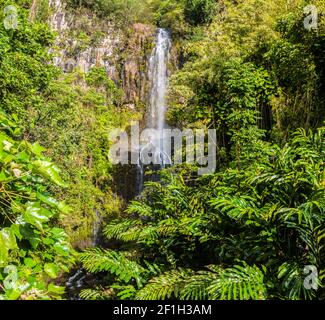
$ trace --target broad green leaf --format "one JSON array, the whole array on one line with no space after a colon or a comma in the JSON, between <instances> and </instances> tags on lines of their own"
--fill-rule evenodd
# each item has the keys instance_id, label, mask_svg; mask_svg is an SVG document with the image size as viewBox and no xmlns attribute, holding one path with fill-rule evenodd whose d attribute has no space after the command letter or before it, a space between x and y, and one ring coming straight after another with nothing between
<instances>
[{"instance_id":1,"label":"broad green leaf","mask_svg":"<svg viewBox=\"0 0 325 320\"><path fill-rule=\"evenodd\" d=\"M29 257L24 259L24 264L29 267L32 268L37 264L37 263L38 262L33 259Z\"/></svg>"},{"instance_id":2,"label":"broad green leaf","mask_svg":"<svg viewBox=\"0 0 325 320\"><path fill-rule=\"evenodd\" d=\"M28 205L24 214L23 215L24 220L28 223L35 226L37 228L42 231L43 231L43 223L47 222L47 221L55 214L50 211L41 207L40 203L28 203Z\"/></svg>"},{"instance_id":3,"label":"broad green leaf","mask_svg":"<svg viewBox=\"0 0 325 320\"><path fill-rule=\"evenodd\" d=\"M67 243L63 243L59 242L55 244L54 243L54 248L57 253L61 255L66 255L68 252L69 254L70 248Z\"/></svg>"},{"instance_id":4,"label":"broad green leaf","mask_svg":"<svg viewBox=\"0 0 325 320\"><path fill-rule=\"evenodd\" d=\"M20 225L18 224L12 224L11 227L10 227L12 231L16 237L17 238L20 240L22 239L22 235L20 231Z\"/></svg>"},{"instance_id":5,"label":"broad green leaf","mask_svg":"<svg viewBox=\"0 0 325 320\"><path fill-rule=\"evenodd\" d=\"M0 231L0 236L1 238L2 236L3 242L8 250L15 249L17 248L16 238L14 232L9 228L5 228Z\"/></svg>"},{"instance_id":6,"label":"broad green leaf","mask_svg":"<svg viewBox=\"0 0 325 320\"><path fill-rule=\"evenodd\" d=\"M58 266L53 263L46 263L44 266L44 270L48 276L49 276L54 279L57 278L60 270Z\"/></svg>"},{"instance_id":7,"label":"broad green leaf","mask_svg":"<svg viewBox=\"0 0 325 320\"><path fill-rule=\"evenodd\" d=\"M40 173L40 174L49 179L56 184L62 187L67 187L67 186L63 181L59 175L60 171L54 164L48 161L38 160L33 162L36 172Z\"/></svg>"},{"instance_id":8,"label":"broad green leaf","mask_svg":"<svg viewBox=\"0 0 325 320\"><path fill-rule=\"evenodd\" d=\"M66 240L67 236L66 232L63 229L55 227L51 229L51 232L53 236L56 240L61 240L59 241Z\"/></svg>"},{"instance_id":9,"label":"broad green leaf","mask_svg":"<svg viewBox=\"0 0 325 320\"><path fill-rule=\"evenodd\" d=\"M7 264L8 256L8 250L2 237L1 235L0 238L0 267L2 267L6 265Z\"/></svg>"},{"instance_id":10,"label":"broad green leaf","mask_svg":"<svg viewBox=\"0 0 325 320\"><path fill-rule=\"evenodd\" d=\"M62 212L64 213L68 213L70 210L69 206L64 203L59 201L54 198L41 193L37 192L37 197L38 199L52 207L56 208Z\"/></svg>"},{"instance_id":11,"label":"broad green leaf","mask_svg":"<svg viewBox=\"0 0 325 320\"><path fill-rule=\"evenodd\" d=\"M0 182L6 181L7 179L6 175L3 169L0 173Z\"/></svg>"},{"instance_id":12,"label":"broad green leaf","mask_svg":"<svg viewBox=\"0 0 325 320\"><path fill-rule=\"evenodd\" d=\"M23 151L21 152L16 155L16 159L20 160L22 162L26 162L30 160L30 155L25 151Z\"/></svg>"},{"instance_id":13,"label":"broad green leaf","mask_svg":"<svg viewBox=\"0 0 325 320\"><path fill-rule=\"evenodd\" d=\"M17 248L16 238L14 234L11 229L7 228L5 228L0 231L0 266L5 266L7 262L9 250Z\"/></svg>"},{"instance_id":14,"label":"broad green leaf","mask_svg":"<svg viewBox=\"0 0 325 320\"><path fill-rule=\"evenodd\" d=\"M31 151L37 156L41 156L43 151L47 150L43 147L37 142L32 145L31 146Z\"/></svg>"},{"instance_id":15,"label":"broad green leaf","mask_svg":"<svg viewBox=\"0 0 325 320\"><path fill-rule=\"evenodd\" d=\"M15 289L11 289L7 291L6 290L6 295L8 300L16 300L21 296L22 292L20 289L16 288Z\"/></svg>"},{"instance_id":16,"label":"broad green leaf","mask_svg":"<svg viewBox=\"0 0 325 320\"><path fill-rule=\"evenodd\" d=\"M50 283L48 287L48 291L52 293L55 293L60 295L64 294L65 290L65 288L61 286L57 286L51 283Z\"/></svg>"}]
</instances>

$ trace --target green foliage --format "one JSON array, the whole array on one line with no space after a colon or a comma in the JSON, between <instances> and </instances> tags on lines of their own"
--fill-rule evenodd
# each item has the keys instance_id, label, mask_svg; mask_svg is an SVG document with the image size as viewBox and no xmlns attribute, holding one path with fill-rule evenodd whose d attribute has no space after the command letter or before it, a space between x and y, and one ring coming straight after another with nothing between
<instances>
[{"instance_id":1,"label":"green foliage","mask_svg":"<svg viewBox=\"0 0 325 320\"><path fill-rule=\"evenodd\" d=\"M136 22L147 23L154 23L161 27L172 30L173 34L179 36L185 36L187 32L192 32L190 26L203 25L211 22L218 8L217 1L213 0L183 0L179 1L175 0L93 0L89 1L77 0L68 0L69 7L76 9L82 7L90 9L96 13L101 18L107 18L113 20L118 24L125 25L129 25Z\"/></svg>"},{"instance_id":2,"label":"green foliage","mask_svg":"<svg viewBox=\"0 0 325 320\"><path fill-rule=\"evenodd\" d=\"M80 298L86 300L103 300L105 299L105 295L100 290L84 289L80 294Z\"/></svg>"},{"instance_id":3,"label":"green foliage","mask_svg":"<svg viewBox=\"0 0 325 320\"><path fill-rule=\"evenodd\" d=\"M252 162L250 149L243 148L240 158L241 168L226 168L213 175L196 178L195 186L191 183L193 175L191 168L182 167L167 169L162 173L161 182L149 183L140 200L133 202L129 207L123 221L114 221L106 226L104 233L108 239L121 241L120 247L124 250L133 250L132 254L120 251L119 255L130 254L130 258L145 270L149 267L140 261L156 262L161 266L156 277L143 277L142 286L136 290L135 294L126 297L138 299L269 299L275 298L288 299L311 299L324 296L323 289L309 290L304 287L304 267L308 265L316 265L322 280L325 271L323 235L325 222L324 217L324 129L320 128L316 134L300 130L295 133L289 143L282 148L259 140L259 151ZM98 264L105 265L99 258L89 257L86 261L94 267ZM107 283L109 288L111 281L121 281L120 276L116 276ZM146 273L142 270L139 275Z\"/></svg>"},{"instance_id":4,"label":"green foliage","mask_svg":"<svg viewBox=\"0 0 325 320\"><path fill-rule=\"evenodd\" d=\"M20 121L27 127L28 119L28 108L32 105L39 106L43 104L42 93L46 89L50 82L57 73L56 68L49 64L50 56L48 52L48 46L52 43L54 38L49 28L46 24L38 23L30 23L28 20L28 10L19 8L19 28L16 30L5 30L3 23L0 24L0 50L1 54L0 61L0 103L3 109L7 112L17 114ZM1 10L0 19L2 22L4 18L2 9L7 2L1 0L0 5Z\"/></svg>"},{"instance_id":5,"label":"green foliage","mask_svg":"<svg viewBox=\"0 0 325 320\"><path fill-rule=\"evenodd\" d=\"M87 77L79 73L61 76L59 70L50 64L49 48L54 38L47 25L37 22L36 16L33 23L28 17L31 13L27 9L23 9L17 5L19 12L19 26L17 30L5 30L3 24L0 25L1 40L0 77L0 103L3 109L9 114L16 114L19 121L19 127L22 136L32 142L38 141L46 149L45 153L63 168L64 179L69 182L75 187L66 189L63 193L59 188L51 190L56 196L67 201L71 207L71 213L65 216L63 223L74 245L82 247L90 243L93 231L94 221L103 215L116 212L119 207L119 200L113 196L109 185L111 177L111 167L107 160L109 144L108 139L108 131L110 127L122 126L123 121L130 118L128 112L124 111L117 113L115 107L121 104L122 94L112 81L107 78L103 68L94 68ZM35 171L51 179L60 186L65 186L58 174L58 168L44 160L34 160ZM35 150L42 149L35 143ZM23 6L27 8L31 3Z\"/></svg>"},{"instance_id":6,"label":"green foliage","mask_svg":"<svg viewBox=\"0 0 325 320\"><path fill-rule=\"evenodd\" d=\"M60 177L58 168L48 159L42 155L43 149L37 144L31 144L25 141L17 139L20 130L14 119L10 119L1 112L0 117L1 132L0 137L0 166L1 170L0 177L0 205L1 209L0 220L1 225L0 236L0 276L1 284L0 299L42 299L59 298L64 293L64 289L47 283L49 278L56 278L63 272L67 272L73 261L73 253L64 230L57 226L63 214L68 212L68 207L63 203L52 198L49 192L49 185L54 184L61 186L65 185Z\"/></svg>"},{"instance_id":7,"label":"green foliage","mask_svg":"<svg viewBox=\"0 0 325 320\"><path fill-rule=\"evenodd\" d=\"M319 127L324 119L323 73L320 53L324 51L323 19L321 14L319 20L320 32L308 31L303 27L303 1L296 1L285 11L286 5L281 2L276 4L269 1L250 0L237 2L225 1L224 7L204 32L205 36L198 40L187 41L183 55L187 61L184 67L171 78L169 118L170 123L177 126L213 126L220 129L218 140L219 144L229 150L228 127L225 117L231 113L228 106L234 107L239 106L253 108L260 113L256 122L261 129L266 129L278 143L288 138L288 134L303 126L306 129ZM321 10L324 4L320 1L314 4Z\"/></svg>"},{"instance_id":8,"label":"green foliage","mask_svg":"<svg viewBox=\"0 0 325 320\"><path fill-rule=\"evenodd\" d=\"M0 299L58 299L65 290L52 282L69 269L74 257L69 240L79 249L92 245L92 233L95 223L109 220L103 231L108 248L89 248L78 256L86 271L101 279L100 283L81 291L82 299L231 299L250 300L273 299L324 299L325 257L325 240L324 127L324 53L323 15L319 15L319 30L307 31L303 26L305 1L224 0L145 0L68 0L68 8L76 12L96 13L96 23L102 20L112 22L125 31L135 22L154 24L171 30L174 38L173 64L179 67L170 80L168 120L173 127L217 128L218 169L216 173L198 178L196 166L183 165L161 170L159 182L147 182L144 192L121 214L121 200L112 192L115 170L107 158L110 145L108 134L112 127L126 127L138 114L123 107L123 91L107 76L105 68L93 67L87 75L75 70L64 75L51 65L49 50L54 38L45 22L48 17L47 0L35 1L16 1L19 11L19 29L7 30L0 24L0 106L9 116L0 114L0 224ZM70 58L94 44L103 36L101 26L95 32L86 27L81 30L68 30L79 44L67 53ZM318 290L306 288L304 268L307 264L315 266L319 272ZM322 9L324 0L316 0L315 5ZM12 2L0 0L0 9Z\"/></svg>"},{"instance_id":9,"label":"green foliage","mask_svg":"<svg viewBox=\"0 0 325 320\"><path fill-rule=\"evenodd\" d=\"M103 251L99 249L89 249L81 255L81 260L86 270L93 273L98 272L108 271L112 273L118 277L122 281L127 283L132 279L136 279L137 283L141 285L140 279L141 273L145 271L145 270L135 262L128 259L122 254L109 250Z\"/></svg>"},{"instance_id":10,"label":"green foliage","mask_svg":"<svg viewBox=\"0 0 325 320\"><path fill-rule=\"evenodd\" d=\"M178 297L180 289L186 280L193 273L189 270L178 269L180 270L174 270L163 274L158 277L151 280L147 286L138 292L136 298L140 300L162 300L169 299L174 297Z\"/></svg>"},{"instance_id":11,"label":"green foliage","mask_svg":"<svg viewBox=\"0 0 325 320\"><path fill-rule=\"evenodd\" d=\"M211 21L214 16L216 12L217 2L216 0L185 0L185 16L186 18L190 23L195 25L200 24L211 22Z\"/></svg>"},{"instance_id":12,"label":"green foliage","mask_svg":"<svg viewBox=\"0 0 325 320\"><path fill-rule=\"evenodd\" d=\"M86 82L88 86L91 86L97 88L97 90L101 88L103 89L103 93L105 93L105 97L107 102L111 104L117 104L117 105L121 103L123 96L123 92L121 89L117 88L114 82L109 78L108 77L105 68L101 67L93 67L86 75Z\"/></svg>"},{"instance_id":13,"label":"green foliage","mask_svg":"<svg viewBox=\"0 0 325 320\"><path fill-rule=\"evenodd\" d=\"M68 0L68 5L75 9L81 7L85 7L90 9L94 11L99 17L112 19L118 23L124 24L128 24L136 22L147 22L152 20L151 1L152 0L88 0Z\"/></svg>"},{"instance_id":14,"label":"green foliage","mask_svg":"<svg viewBox=\"0 0 325 320\"><path fill-rule=\"evenodd\" d=\"M1 270L1 281L6 281L7 264L17 266L19 279L14 289L4 288L3 298L24 299L57 298L65 292L48 281L68 272L73 256L69 241L76 247L87 247L92 241L94 225L106 215L119 213L120 201L111 191L112 168L108 161L109 140L108 136L110 127L124 126L132 114L123 108L117 112L123 98L121 90L107 77L104 68L95 68L86 76L80 73L63 75L50 62L49 48L54 38L47 25L37 22L44 19L37 16L37 10L41 2L38 2L30 13L27 9L31 3L15 4L19 11L19 26L17 30L5 30L2 23L0 27L1 38L0 43L1 52L0 65L0 103L4 110L13 117L15 122L1 117L1 125L21 140L17 154L4 158L5 164L2 178L10 188L3 196L2 211L4 230L1 239L1 260L4 264ZM7 227L11 223L17 235L14 237ZM60 169L50 161L49 156L59 164L62 171L62 179ZM19 236L18 247L14 249L15 238ZM14 198L16 193L21 193L17 203ZM12 141L6 137L10 151ZM22 137L28 139L32 144L23 141ZM7 3L1 2L1 8ZM13 204L9 201L13 197ZM68 185L63 181L69 181Z\"/></svg>"},{"instance_id":15,"label":"green foliage","mask_svg":"<svg viewBox=\"0 0 325 320\"><path fill-rule=\"evenodd\" d=\"M110 145L109 136L109 130L116 127L122 127L126 125L130 118L135 117L136 113L122 108L121 104L120 91L111 80L106 77L106 71L102 68L94 68L86 76L78 71L65 75L52 82L45 93L46 103L42 109L32 108L30 121L34 128L30 132L35 140L39 141L47 149L46 153L64 168L65 179L75 186L58 195L65 199L74 212L65 217L63 223L69 235L74 246L81 248L87 247L92 242L93 230L95 221L111 215L116 216L121 205L120 200L113 193L111 188L114 171L108 160L108 154Z\"/></svg>"},{"instance_id":16,"label":"green foliage","mask_svg":"<svg viewBox=\"0 0 325 320\"><path fill-rule=\"evenodd\" d=\"M150 264L144 261L142 266L132 252L121 252L110 250L104 250L97 248L92 249L88 249L80 255L80 259L82 262L85 269L90 272L95 273L99 273L108 272L109 277L106 280L110 284L109 288L84 289L81 293L80 297L91 300L104 299L110 299L117 297L120 299L133 299L140 288L147 282L149 278L160 273L160 268L155 264ZM113 279L116 282L111 283ZM101 283L104 284L105 280Z\"/></svg>"},{"instance_id":17,"label":"green foliage","mask_svg":"<svg viewBox=\"0 0 325 320\"><path fill-rule=\"evenodd\" d=\"M184 300L188 299L191 300L214 299L227 300L247 300L251 299L258 300L264 299L266 289L265 286L263 273L255 266L251 267L245 264L242 266L238 265L224 270L216 266L211 265L207 267L207 270L200 271L196 273L190 270L186 270L180 269L176 271L174 270L163 274L149 281L147 285L137 293L136 298L142 300L162 300L174 297Z\"/></svg>"},{"instance_id":18,"label":"green foliage","mask_svg":"<svg viewBox=\"0 0 325 320\"><path fill-rule=\"evenodd\" d=\"M184 5L183 1L176 1L166 0L164 1L156 1L156 5L154 7L154 19L157 25L163 28L166 28L172 30L173 34L179 36L183 36L189 30L189 26L185 20L184 11Z\"/></svg>"}]
</instances>

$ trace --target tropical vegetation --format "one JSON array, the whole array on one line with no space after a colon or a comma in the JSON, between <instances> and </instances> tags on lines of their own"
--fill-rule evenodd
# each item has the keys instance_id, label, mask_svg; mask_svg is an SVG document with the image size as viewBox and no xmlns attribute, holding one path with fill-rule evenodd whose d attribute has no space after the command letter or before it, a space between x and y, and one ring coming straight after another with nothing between
<instances>
[{"instance_id":1,"label":"tropical vegetation","mask_svg":"<svg viewBox=\"0 0 325 320\"><path fill-rule=\"evenodd\" d=\"M0 24L0 299L68 299L64 284L70 272L79 266L95 279L79 293L81 299L100 300L121 300L125 299L152 300L174 299L187 300L254 300L277 299L300 300L325 299L325 162L324 121L325 117L324 63L325 51L324 0L314 0L318 15L316 28L305 28L314 18L303 10L309 3L303 0L217 0L119 0L65 1L70 12L92 12L99 20L108 21L129 35L133 24L144 24L168 29L172 35L173 47L168 99L168 124L175 128L216 129L217 167L215 173L199 176L196 165L176 165L160 170L158 181L147 181L142 193L129 202L117 193L116 177L121 169L109 162L108 155L110 149L109 130L115 127L129 128L130 120L143 118L145 110L140 101L134 108L128 108L122 81L111 80L102 66L95 66L87 74L77 69L66 72L53 64L56 33L49 27L48 19L51 14L47 1L42 1L35 17L31 18L31 9L37 1L22 0L16 1L0 0L0 21L6 19L5 7L13 4L17 7L18 29L9 29ZM92 234L95 223L101 223L101 241L93 244Z\"/></svg>"}]
</instances>

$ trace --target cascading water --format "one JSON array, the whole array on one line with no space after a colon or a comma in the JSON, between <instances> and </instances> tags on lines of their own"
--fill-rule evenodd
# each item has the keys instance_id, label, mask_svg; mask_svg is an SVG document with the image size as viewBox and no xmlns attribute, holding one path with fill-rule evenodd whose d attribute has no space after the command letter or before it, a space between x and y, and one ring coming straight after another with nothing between
<instances>
[{"instance_id":1,"label":"cascading water","mask_svg":"<svg viewBox=\"0 0 325 320\"><path fill-rule=\"evenodd\" d=\"M167 109L166 99L168 80L168 68L169 56L171 45L170 35L166 30L162 29L158 29L156 44L155 48L149 61L149 78L151 87L150 91L149 102L149 111L147 115L147 127L157 129L161 134L166 125L165 120L165 116Z\"/></svg>"},{"instance_id":2,"label":"cascading water","mask_svg":"<svg viewBox=\"0 0 325 320\"><path fill-rule=\"evenodd\" d=\"M144 175L145 170L141 160L143 154L152 153L155 167L155 169L160 169L170 162L165 158L164 147L164 136L163 132L166 127L166 122L165 117L167 109L167 103L166 99L168 84L168 67L171 45L171 41L170 34L164 29L159 28L157 34L155 47L149 60L149 70L148 75L150 83L150 88L148 108L146 119L146 129L155 129L155 136L151 136L150 142L147 141L140 146L140 160L138 166L137 190L138 190L140 194L143 189ZM156 180L157 176L153 175L149 180Z\"/></svg>"},{"instance_id":3,"label":"cascading water","mask_svg":"<svg viewBox=\"0 0 325 320\"><path fill-rule=\"evenodd\" d=\"M166 116L167 106L166 98L168 83L168 67L171 45L171 41L169 33L164 29L158 29L155 48L149 61L149 78L151 86L149 100L149 108L146 121L147 128L157 129L158 136L154 142L156 148L155 153L160 159L161 166L164 166L164 142L163 131L166 127L165 114Z\"/></svg>"}]
</instances>

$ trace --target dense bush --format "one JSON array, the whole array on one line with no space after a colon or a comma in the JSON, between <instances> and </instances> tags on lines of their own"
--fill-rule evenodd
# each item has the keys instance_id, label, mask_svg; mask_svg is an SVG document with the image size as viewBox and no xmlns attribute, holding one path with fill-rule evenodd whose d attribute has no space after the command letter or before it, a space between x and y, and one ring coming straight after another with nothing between
<instances>
[{"instance_id":1,"label":"dense bush","mask_svg":"<svg viewBox=\"0 0 325 320\"><path fill-rule=\"evenodd\" d=\"M217 5L217 1L215 0L185 0L185 9L184 11L186 19L189 23L196 25L211 22L216 12Z\"/></svg>"},{"instance_id":2,"label":"dense bush","mask_svg":"<svg viewBox=\"0 0 325 320\"><path fill-rule=\"evenodd\" d=\"M63 217L69 214L68 207L61 201L57 200L55 194L61 193L63 188L68 188L61 178L59 169L43 153L45 149L31 139L34 121L30 115L32 107L39 108L44 105L44 93L57 73L56 69L48 63L50 59L48 48L54 38L47 25L39 23L28 23L28 15L29 1L19 1L15 3L18 11L18 28L6 30L3 23L0 24L0 105L1 109L0 118L0 211L0 278L1 282L0 299L56 299L62 296L65 289L50 282L69 270L73 262L73 252L67 235L62 226ZM9 1L0 1L0 21L6 18L3 6L13 4ZM32 143L26 141L23 137L28 138Z\"/></svg>"},{"instance_id":3,"label":"dense bush","mask_svg":"<svg viewBox=\"0 0 325 320\"><path fill-rule=\"evenodd\" d=\"M182 167L164 171L161 183L149 183L141 199L131 204L124 219L113 221L105 227L104 234L110 239L118 239L121 243L119 252L112 251L90 250L84 253L81 258L86 269L94 273L106 271L115 276L115 282L106 284L114 289L109 297L103 292L85 290L82 296L90 298L97 292L97 297L110 298L116 295L121 298L154 299L178 298L183 299L301 299L324 298L324 289L310 290L304 286L304 269L308 264L317 267L320 276L319 280L323 281L325 269L324 262L324 205L325 193L323 177L324 167L324 127L314 135L301 130L294 134L290 142L283 148L258 140L247 140L240 157L241 170L234 164L216 174L197 179L193 188L193 168ZM259 148L252 162L252 151Z\"/></svg>"},{"instance_id":4,"label":"dense bush","mask_svg":"<svg viewBox=\"0 0 325 320\"><path fill-rule=\"evenodd\" d=\"M17 139L20 131L14 120L9 120L1 111L0 116L0 184L1 188L0 195L1 212L0 219L0 279L3 284L0 290L0 299L41 299L60 298L65 289L54 285L47 280L56 278L63 272L68 272L73 262L73 253L64 230L59 227L63 214L68 214L69 209L64 203L54 199L49 191L49 186L54 184L60 187L68 187L60 177L58 168L48 159L42 155L44 149L37 143L33 144Z\"/></svg>"},{"instance_id":5,"label":"dense bush","mask_svg":"<svg viewBox=\"0 0 325 320\"><path fill-rule=\"evenodd\" d=\"M216 0L182 0L180 1L174 0L93 0L89 1L77 0L68 0L69 6L75 9L81 7L85 7L90 9L100 17L114 19L118 24L119 22L130 24L135 22L150 23L155 23L162 27L171 29L174 33L185 36L185 31L190 31L187 24L196 25L201 25L211 22L218 8Z\"/></svg>"},{"instance_id":6,"label":"dense bush","mask_svg":"<svg viewBox=\"0 0 325 320\"><path fill-rule=\"evenodd\" d=\"M99 17L112 19L121 24L122 25L126 23L127 25L136 22L147 22L152 21L152 17L151 2L153 1L147 0L93 0L89 1L79 0L67 0L69 6L73 8L84 7L88 8L95 12Z\"/></svg>"}]
</instances>

